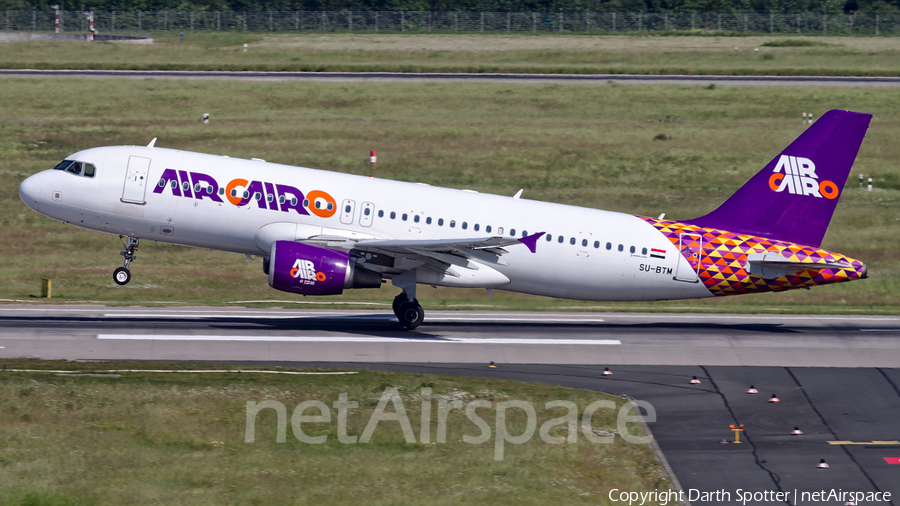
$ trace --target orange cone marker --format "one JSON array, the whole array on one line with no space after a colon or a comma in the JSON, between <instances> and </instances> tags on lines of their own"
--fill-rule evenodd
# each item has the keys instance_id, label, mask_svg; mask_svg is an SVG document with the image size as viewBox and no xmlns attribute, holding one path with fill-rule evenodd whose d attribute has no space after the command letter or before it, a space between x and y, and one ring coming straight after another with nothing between
<instances>
[{"instance_id":1,"label":"orange cone marker","mask_svg":"<svg viewBox=\"0 0 900 506\"><path fill-rule=\"evenodd\" d=\"M602 373L603 376L612 376L612 372L610 371L608 367L604 369L604 370Z\"/></svg>"},{"instance_id":2,"label":"orange cone marker","mask_svg":"<svg viewBox=\"0 0 900 506\"><path fill-rule=\"evenodd\" d=\"M767 401L770 403L779 403L780 401L780 400L774 393L771 398Z\"/></svg>"},{"instance_id":3,"label":"orange cone marker","mask_svg":"<svg viewBox=\"0 0 900 506\"><path fill-rule=\"evenodd\" d=\"M690 384L695 385L696 385L700 384L700 380L695 376L694 375L690 381Z\"/></svg>"},{"instance_id":4,"label":"orange cone marker","mask_svg":"<svg viewBox=\"0 0 900 506\"><path fill-rule=\"evenodd\" d=\"M752 385L750 385L749 389L745 392L748 394L758 394L758 390Z\"/></svg>"},{"instance_id":5,"label":"orange cone marker","mask_svg":"<svg viewBox=\"0 0 900 506\"><path fill-rule=\"evenodd\" d=\"M825 459L820 459L820 463L815 466L820 469L826 469L830 467L826 462Z\"/></svg>"}]
</instances>

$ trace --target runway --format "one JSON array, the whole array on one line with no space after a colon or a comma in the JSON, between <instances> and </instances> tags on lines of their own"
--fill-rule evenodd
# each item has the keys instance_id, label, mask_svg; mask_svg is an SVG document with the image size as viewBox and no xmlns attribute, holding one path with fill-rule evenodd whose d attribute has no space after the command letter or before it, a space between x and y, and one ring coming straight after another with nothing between
<instances>
[{"instance_id":1,"label":"runway","mask_svg":"<svg viewBox=\"0 0 900 506\"><path fill-rule=\"evenodd\" d=\"M136 70L0 69L0 77L79 77L147 79L198 79L272 81L391 82L495 82L544 83L575 83L592 84L619 83L721 85L767 86L774 85L799 86L868 86L895 87L900 86L900 77L882 76L787 76L765 75L656 75L634 74L535 74L505 73L437 73L369 72L312 72L214 71Z\"/></svg>"},{"instance_id":2,"label":"runway","mask_svg":"<svg viewBox=\"0 0 900 506\"><path fill-rule=\"evenodd\" d=\"M652 403L657 419L648 425L674 475L685 491L706 492L727 491L731 497L687 500L684 504L739 504L737 491L794 493L790 501L752 501L746 504L777 502L795 505L842 501L799 501L796 495L832 490L894 494L878 504L894 504L900 488L900 443L896 421L900 413L900 316L495 312L473 311L426 311L426 322L414 332L403 331L389 311L260 309L208 307L154 308L86 306L0 305L0 359L26 357L78 360L145 360L227 362L326 368L343 370L378 369L459 376L492 377L553 384L629 396ZM730 425L745 425L741 444L734 444ZM823 458L831 466L826 471L815 466ZM790 435L793 427L801 427L803 436ZM758 395L745 393L751 384L759 390ZM766 402L776 394L780 403ZM608 366L613 376L602 375Z\"/></svg>"},{"instance_id":3,"label":"runway","mask_svg":"<svg viewBox=\"0 0 900 506\"><path fill-rule=\"evenodd\" d=\"M890 316L598 313L448 311L426 311L426 322L412 333L401 329L390 311L265 309L196 307L182 308L144 308L88 306L0 305L0 358L24 357L77 360L159 360L449 363L566 364L599 364L740 366L893 367L900 363L900 317Z\"/></svg>"}]
</instances>

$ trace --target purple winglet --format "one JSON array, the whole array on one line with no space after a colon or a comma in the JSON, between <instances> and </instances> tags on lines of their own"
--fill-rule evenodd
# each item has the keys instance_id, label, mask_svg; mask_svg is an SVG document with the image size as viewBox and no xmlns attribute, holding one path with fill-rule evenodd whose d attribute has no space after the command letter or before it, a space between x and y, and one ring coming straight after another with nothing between
<instances>
[{"instance_id":1,"label":"purple winglet","mask_svg":"<svg viewBox=\"0 0 900 506\"><path fill-rule=\"evenodd\" d=\"M541 232L534 234L518 239L518 241L526 245L532 253L536 253L536 246L537 240L541 237L547 233L545 232Z\"/></svg>"}]
</instances>

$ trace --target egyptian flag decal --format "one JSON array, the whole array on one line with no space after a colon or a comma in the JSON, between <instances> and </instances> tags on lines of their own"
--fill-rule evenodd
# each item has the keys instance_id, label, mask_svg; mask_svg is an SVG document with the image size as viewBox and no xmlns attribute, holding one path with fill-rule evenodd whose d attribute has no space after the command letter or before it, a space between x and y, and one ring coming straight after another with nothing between
<instances>
[{"instance_id":1,"label":"egyptian flag decal","mask_svg":"<svg viewBox=\"0 0 900 506\"><path fill-rule=\"evenodd\" d=\"M658 249L652 248L650 251L650 257L652 258L665 259L665 250Z\"/></svg>"}]
</instances>

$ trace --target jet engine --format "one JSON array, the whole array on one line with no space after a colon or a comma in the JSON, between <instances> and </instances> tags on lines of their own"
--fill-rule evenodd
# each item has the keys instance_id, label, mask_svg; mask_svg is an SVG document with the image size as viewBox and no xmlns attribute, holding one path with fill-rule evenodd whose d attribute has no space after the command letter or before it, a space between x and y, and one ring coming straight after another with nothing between
<instances>
[{"instance_id":1,"label":"jet engine","mask_svg":"<svg viewBox=\"0 0 900 506\"><path fill-rule=\"evenodd\" d=\"M379 288L382 280L381 274L356 266L355 258L348 253L290 241L276 241L271 245L269 258L264 261L268 276L268 284L278 290L306 295L336 295L342 293L344 289L357 288Z\"/></svg>"}]
</instances>

